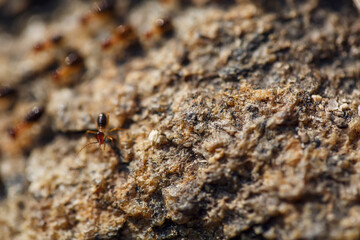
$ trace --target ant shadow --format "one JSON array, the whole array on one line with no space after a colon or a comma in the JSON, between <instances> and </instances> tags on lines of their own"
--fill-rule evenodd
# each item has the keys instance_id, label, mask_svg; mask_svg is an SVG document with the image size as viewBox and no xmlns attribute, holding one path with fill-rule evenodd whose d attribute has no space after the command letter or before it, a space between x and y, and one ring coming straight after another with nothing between
<instances>
[{"instance_id":1,"label":"ant shadow","mask_svg":"<svg viewBox=\"0 0 360 240\"><path fill-rule=\"evenodd\" d=\"M113 138L113 141L111 141L107 139L105 143L109 145L115 154L117 159L118 167L118 172L124 172L122 171L129 172L128 168L127 168L129 163L123 161L124 159L118 144L118 140L117 138Z\"/></svg>"}]
</instances>

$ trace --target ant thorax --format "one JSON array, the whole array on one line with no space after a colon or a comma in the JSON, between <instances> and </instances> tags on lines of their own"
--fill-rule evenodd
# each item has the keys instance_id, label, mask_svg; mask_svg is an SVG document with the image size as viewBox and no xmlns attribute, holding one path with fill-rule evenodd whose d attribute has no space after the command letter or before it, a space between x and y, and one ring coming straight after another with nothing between
<instances>
[{"instance_id":1,"label":"ant thorax","mask_svg":"<svg viewBox=\"0 0 360 240\"><path fill-rule=\"evenodd\" d=\"M105 141L105 136L103 132L102 131L98 131L96 135L97 142L100 144L103 144Z\"/></svg>"}]
</instances>

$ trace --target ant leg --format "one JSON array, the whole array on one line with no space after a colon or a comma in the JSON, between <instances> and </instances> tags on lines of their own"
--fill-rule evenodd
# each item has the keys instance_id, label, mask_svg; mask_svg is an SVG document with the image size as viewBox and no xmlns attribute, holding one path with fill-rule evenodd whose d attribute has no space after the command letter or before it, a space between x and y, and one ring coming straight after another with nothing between
<instances>
[{"instance_id":1,"label":"ant leg","mask_svg":"<svg viewBox=\"0 0 360 240\"><path fill-rule=\"evenodd\" d=\"M121 128L115 128L111 129L107 132L110 132L108 133L120 130L124 130Z\"/></svg>"},{"instance_id":2,"label":"ant leg","mask_svg":"<svg viewBox=\"0 0 360 240\"><path fill-rule=\"evenodd\" d=\"M76 156L78 156L80 152L88 146L92 144L96 144L98 142L96 141L88 143L81 148L77 153Z\"/></svg>"},{"instance_id":3,"label":"ant leg","mask_svg":"<svg viewBox=\"0 0 360 240\"><path fill-rule=\"evenodd\" d=\"M105 138L110 139L111 143L113 143L113 138L108 136L105 136ZM104 149L105 151L106 144L104 142Z\"/></svg>"},{"instance_id":4,"label":"ant leg","mask_svg":"<svg viewBox=\"0 0 360 240\"><path fill-rule=\"evenodd\" d=\"M89 112L89 115L94 125L97 126L97 123L91 114Z\"/></svg>"},{"instance_id":5,"label":"ant leg","mask_svg":"<svg viewBox=\"0 0 360 240\"><path fill-rule=\"evenodd\" d=\"M86 132L86 137L89 133L93 134L97 134L97 132L96 131L88 130Z\"/></svg>"},{"instance_id":6,"label":"ant leg","mask_svg":"<svg viewBox=\"0 0 360 240\"><path fill-rule=\"evenodd\" d=\"M114 139L113 138L109 136L105 136L105 138L109 139L113 145L114 142ZM113 147L112 145L110 146Z\"/></svg>"},{"instance_id":7,"label":"ant leg","mask_svg":"<svg viewBox=\"0 0 360 240\"><path fill-rule=\"evenodd\" d=\"M111 143L113 144L114 142L114 138L107 136L105 136L105 138L110 139ZM111 144L111 148L113 148L113 145L112 146Z\"/></svg>"},{"instance_id":8,"label":"ant leg","mask_svg":"<svg viewBox=\"0 0 360 240\"><path fill-rule=\"evenodd\" d=\"M112 137L106 136L104 137L110 139L110 140L113 144L113 140L114 141Z\"/></svg>"}]
</instances>

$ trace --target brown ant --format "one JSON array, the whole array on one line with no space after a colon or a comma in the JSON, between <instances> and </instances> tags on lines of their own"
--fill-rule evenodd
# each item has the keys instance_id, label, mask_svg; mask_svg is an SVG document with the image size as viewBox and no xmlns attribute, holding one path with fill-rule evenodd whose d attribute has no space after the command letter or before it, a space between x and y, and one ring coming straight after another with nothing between
<instances>
[{"instance_id":1,"label":"brown ant","mask_svg":"<svg viewBox=\"0 0 360 240\"><path fill-rule=\"evenodd\" d=\"M37 43L38 44L34 45L33 50L35 53L40 53L38 52L44 51L53 47L60 44L62 40L62 36L60 35L54 35L49 39L45 41Z\"/></svg>"},{"instance_id":2,"label":"brown ant","mask_svg":"<svg viewBox=\"0 0 360 240\"><path fill-rule=\"evenodd\" d=\"M6 100L14 98L17 94L17 90L15 88L7 86L0 86L0 101L2 100Z\"/></svg>"},{"instance_id":3,"label":"brown ant","mask_svg":"<svg viewBox=\"0 0 360 240\"><path fill-rule=\"evenodd\" d=\"M0 86L0 98L5 98L13 96L16 94L16 89L11 87L5 86Z\"/></svg>"},{"instance_id":4,"label":"brown ant","mask_svg":"<svg viewBox=\"0 0 360 240\"><path fill-rule=\"evenodd\" d=\"M121 47L124 49L130 46L136 42L137 40L137 36L133 28L129 25L124 24L126 25L121 25L116 28L112 36L104 42L102 44L102 48L104 49L108 49L113 46L117 44L121 44Z\"/></svg>"},{"instance_id":5,"label":"brown ant","mask_svg":"<svg viewBox=\"0 0 360 240\"><path fill-rule=\"evenodd\" d=\"M29 128L36 122L40 119L44 112L44 108L42 107L34 106L28 113L23 121L15 126L15 127L9 129L8 132L13 139L16 139L20 132L24 131L24 130Z\"/></svg>"},{"instance_id":6,"label":"brown ant","mask_svg":"<svg viewBox=\"0 0 360 240\"><path fill-rule=\"evenodd\" d=\"M159 18L155 20L154 24L153 29L145 34L145 37L148 39L155 38L159 38L165 36L169 36L173 31L173 26L171 20L168 18Z\"/></svg>"},{"instance_id":7,"label":"brown ant","mask_svg":"<svg viewBox=\"0 0 360 240\"><path fill-rule=\"evenodd\" d=\"M105 131L108 126L110 117L110 113L106 114L101 112L98 116L96 123L95 120L91 114L89 114L91 119L97 127L98 131L88 130L86 131L86 135L90 133L91 134L95 134L94 139L95 137L96 141L88 143L79 150L77 154L78 155L83 149L92 144L99 144L99 150L101 147L101 145L104 145L104 151L105 149L105 143L106 139L109 139L113 144L114 140L113 137L111 137L105 134ZM110 133L122 129L120 128L113 128L106 132Z\"/></svg>"},{"instance_id":8,"label":"brown ant","mask_svg":"<svg viewBox=\"0 0 360 240\"><path fill-rule=\"evenodd\" d=\"M79 53L75 51L71 51L67 56L64 61L64 65L60 67L53 73L53 77L54 81L61 85L70 85L75 81L73 80L77 79L84 69L84 61L80 54Z\"/></svg>"},{"instance_id":9,"label":"brown ant","mask_svg":"<svg viewBox=\"0 0 360 240\"><path fill-rule=\"evenodd\" d=\"M0 86L0 110L4 109L8 109L12 107L15 101L15 99L17 95L17 90L14 88L6 86Z\"/></svg>"},{"instance_id":10,"label":"brown ant","mask_svg":"<svg viewBox=\"0 0 360 240\"><path fill-rule=\"evenodd\" d=\"M115 2L112 0L101 0L103 1L96 2L91 12L81 17L80 21L82 25L86 26L87 25L88 25L91 20L92 19L108 17L112 12L113 11L115 6Z\"/></svg>"}]
</instances>

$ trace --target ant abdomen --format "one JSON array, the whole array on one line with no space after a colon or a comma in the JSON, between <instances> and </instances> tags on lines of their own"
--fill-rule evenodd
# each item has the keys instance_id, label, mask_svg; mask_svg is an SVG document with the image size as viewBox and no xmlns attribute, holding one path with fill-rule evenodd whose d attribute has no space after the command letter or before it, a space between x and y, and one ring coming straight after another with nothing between
<instances>
[{"instance_id":1,"label":"ant abdomen","mask_svg":"<svg viewBox=\"0 0 360 240\"><path fill-rule=\"evenodd\" d=\"M105 128L107 125L107 118L105 113L100 113L98 116L97 121L98 127L101 128Z\"/></svg>"},{"instance_id":2,"label":"ant abdomen","mask_svg":"<svg viewBox=\"0 0 360 240\"><path fill-rule=\"evenodd\" d=\"M40 119L44 112L44 108L43 107L39 107L35 106L27 115L28 116L26 116L24 121L27 123L32 123L38 121Z\"/></svg>"}]
</instances>

